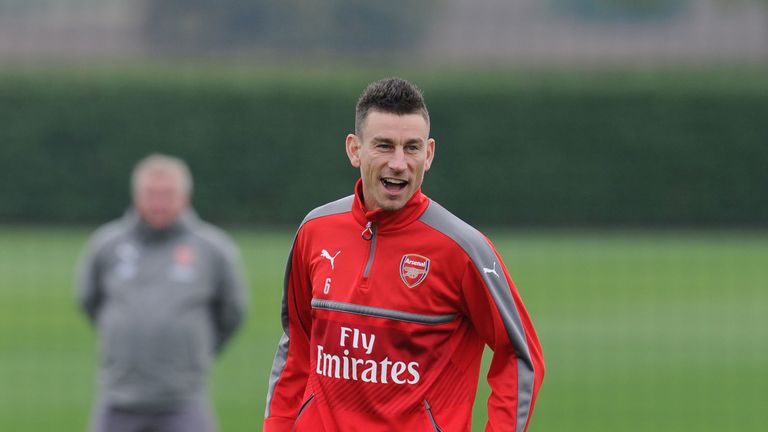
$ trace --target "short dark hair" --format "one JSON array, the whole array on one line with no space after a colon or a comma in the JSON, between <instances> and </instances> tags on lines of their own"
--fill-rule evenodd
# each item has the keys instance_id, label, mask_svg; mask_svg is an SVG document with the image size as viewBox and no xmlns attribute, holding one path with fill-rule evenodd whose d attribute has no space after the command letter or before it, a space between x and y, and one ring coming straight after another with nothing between
<instances>
[{"instance_id":1,"label":"short dark hair","mask_svg":"<svg viewBox=\"0 0 768 432\"><path fill-rule=\"evenodd\" d=\"M400 115L409 114L421 114L429 125L429 114L421 90L410 82L399 78L389 78L371 83L363 92L356 105L355 128L355 134L360 136L363 123L371 110Z\"/></svg>"}]
</instances>

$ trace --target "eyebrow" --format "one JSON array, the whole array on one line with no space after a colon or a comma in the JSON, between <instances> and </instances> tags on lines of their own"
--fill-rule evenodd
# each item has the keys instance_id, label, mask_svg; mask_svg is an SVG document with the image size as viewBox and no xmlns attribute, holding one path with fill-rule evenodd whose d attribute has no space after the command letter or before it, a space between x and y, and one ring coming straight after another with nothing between
<instances>
[{"instance_id":1,"label":"eyebrow","mask_svg":"<svg viewBox=\"0 0 768 432\"><path fill-rule=\"evenodd\" d=\"M394 144L394 140L390 138L382 137L373 137L371 142L378 143ZM419 138L411 138L407 140L406 139L405 145L416 144L423 144L424 142L425 141Z\"/></svg>"},{"instance_id":2,"label":"eyebrow","mask_svg":"<svg viewBox=\"0 0 768 432\"><path fill-rule=\"evenodd\" d=\"M394 142L395 141L389 138L379 137L373 137L371 141L375 143L382 143L393 144Z\"/></svg>"}]
</instances>

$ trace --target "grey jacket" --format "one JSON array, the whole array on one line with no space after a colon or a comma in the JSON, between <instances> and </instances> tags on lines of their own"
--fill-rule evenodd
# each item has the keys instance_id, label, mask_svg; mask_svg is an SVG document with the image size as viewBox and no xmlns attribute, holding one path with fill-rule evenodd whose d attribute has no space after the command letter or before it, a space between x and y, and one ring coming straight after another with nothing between
<instances>
[{"instance_id":1,"label":"grey jacket","mask_svg":"<svg viewBox=\"0 0 768 432\"><path fill-rule=\"evenodd\" d=\"M112 406L141 410L160 410L176 407L204 394L209 368L215 356L242 322L247 302L247 291L239 266L239 253L234 243L220 230L200 220L190 209L173 225L163 230L155 230L143 223L135 211L129 210L123 218L109 223L97 230L90 240L82 257L78 275L77 290L79 303L96 327L100 341L101 361L100 381L103 400Z\"/></svg>"}]
</instances>

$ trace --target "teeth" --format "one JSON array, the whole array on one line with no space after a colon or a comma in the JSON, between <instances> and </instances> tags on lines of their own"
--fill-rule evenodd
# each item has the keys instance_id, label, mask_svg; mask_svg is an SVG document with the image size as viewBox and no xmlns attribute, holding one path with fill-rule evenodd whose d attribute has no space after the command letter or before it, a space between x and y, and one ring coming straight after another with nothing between
<instances>
[{"instance_id":1,"label":"teeth","mask_svg":"<svg viewBox=\"0 0 768 432\"><path fill-rule=\"evenodd\" d=\"M407 182L404 180L398 179L394 179L387 178L383 179L384 182L393 184L398 185L406 184Z\"/></svg>"}]
</instances>

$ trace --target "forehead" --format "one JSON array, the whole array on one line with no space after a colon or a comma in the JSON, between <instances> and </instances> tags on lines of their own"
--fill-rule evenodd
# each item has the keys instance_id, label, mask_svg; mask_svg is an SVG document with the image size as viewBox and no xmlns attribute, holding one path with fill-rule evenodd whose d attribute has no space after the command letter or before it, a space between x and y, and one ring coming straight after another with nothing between
<instances>
[{"instance_id":1,"label":"forehead","mask_svg":"<svg viewBox=\"0 0 768 432\"><path fill-rule=\"evenodd\" d=\"M362 128L362 134L367 139L381 136L392 137L417 138L427 139L429 132L429 127L424 117L420 113L404 114L403 115L378 111L375 110L368 113Z\"/></svg>"},{"instance_id":2,"label":"forehead","mask_svg":"<svg viewBox=\"0 0 768 432\"><path fill-rule=\"evenodd\" d=\"M149 168L138 173L137 182L137 186L140 188L154 187L161 186L166 187L171 186L181 188L182 184L182 174L173 169L165 167L161 168Z\"/></svg>"}]
</instances>

